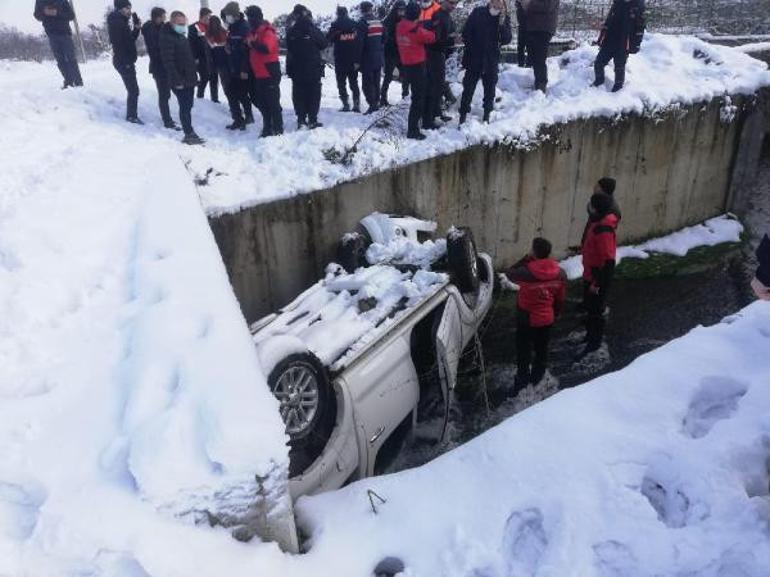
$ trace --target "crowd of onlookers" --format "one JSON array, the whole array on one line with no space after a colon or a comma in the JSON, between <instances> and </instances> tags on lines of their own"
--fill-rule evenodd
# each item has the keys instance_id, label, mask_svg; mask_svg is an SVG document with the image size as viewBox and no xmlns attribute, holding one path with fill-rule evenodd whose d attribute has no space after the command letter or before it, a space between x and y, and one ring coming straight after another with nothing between
<instances>
[{"instance_id":1,"label":"crowd of onlookers","mask_svg":"<svg viewBox=\"0 0 770 577\"><path fill-rule=\"evenodd\" d=\"M398 70L402 98L410 98L407 137L424 140L423 130L431 130L452 120L445 110L457 100L447 81L447 57L461 49L461 65L465 70L459 108L459 124L465 123L479 81L483 89L483 122L488 122L493 109L502 46L512 43L512 24L506 0L490 0L472 10L459 33L452 16L459 0L395 0L385 4L388 13L381 19L371 1L365 0L356 7L360 17L354 20L342 5L327 32L320 31L307 7L297 3L289 17L284 36L286 52L285 72L292 80L292 102L299 127L316 128L322 126L319 117L322 77L327 66L322 52L331 45L333 52L333 66L343 111L371 113L389 105L388 92ZM254 122L253 107L262 115L261 137L283 134L283 114L280 102L281 67L279 34L258 6L251 5L242 10L238 2L227 2L217 17L209 8L201 8L196 22L190 23L184 12L153 8L145 24L133 10L130 0L114 0L114 10L106 18L114 65L127 89L126 121L138 124L137 40L142 34L150 62L149 70L157 85L159 109L165 127L178 130L168 105L172 92L178 99L184 142L192 145L203 142L192 127L192 109L196 95L203 99L207 86L212 100L218 103L220 85L227 100L232 120L227 129L242 130ZM623 88L627 55L638 51L644 31L644 0L613 0L598 40L601 49L595 62L595 87L605 83L604 68L613 59L615 71L613 92ZM560 0L515 0L515 15L518 27L518 65L534 69L534 89L546 92L548 82L546 61L550 43L557 27ZM43 24L67 88L83 85L69 23L75 17L69 0L36 0L34 16Z\"/></svg>"}]
</instances>

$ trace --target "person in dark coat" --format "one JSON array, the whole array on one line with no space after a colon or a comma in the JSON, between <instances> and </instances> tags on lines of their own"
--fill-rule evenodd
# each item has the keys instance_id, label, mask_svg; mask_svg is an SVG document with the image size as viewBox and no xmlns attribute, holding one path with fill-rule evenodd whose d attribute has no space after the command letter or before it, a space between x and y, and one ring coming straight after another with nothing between
<instances>
[{"instance_id":1,"label":"person in dark coat","mask_svg":"<svg viewBox=\"0 0 770 577\"><path fill-rule=\"evenodd\" d=\"M77 87L83 85L75 50L71 29L69 24L74 18L74 12L69 0L35 0L34 18L43 23L44 30L48 38L50 46L64 80L62 88Z\"/></svg>"},{"instance_id":2,"label":"person in dark coat","mask_svg":"<svg viewBox=\"0 0 770 577\"><path fill-rule=\"evenodd\" d=\"M353 100L353 112L360 112L360 91L358 81L358 72L360 67L361 41L357 23L349 17L347 8L341 6L337 8L336 18L332 23L327 34L328 41L333 44L335 75L340 99L342 103L341 112L347 112L351 110L347 86L349 85Z\"/></svg>"},{"instance_id":3,"label":"person in dark coat","mask_svg":"<svg viewBox=\"0 0 770 577\"><path fill-rule=\"evenodd\" d=\"M261 137L265 137L283 134L284 129L280 95L281 69L279 59L279 42L277 32L269 22L265 20L261 9L256 6L249 6L246 10L247 19L251 28L250 34L247 39L250 63L254 79L252 100L261 113L263 121Z\"/></svg>"},{"instance_id":4,"label":"person in dark coat","mask_svg":"<svg viewBox=\"0 0 770 577\"><path fill-rule=\"evenodd\" d=\"M246 42L250 32L250 27L237 2L232 1L227 3L221 12L222 20L227 24L228 30L227 50L230 73L229 81L231 97L227 97L233 122L226 128L230 130L240 130L243 124L247 125L255 123L252 111L252 103L249 95L251 78L248 49Z\"/></svg>"},{"instance_id":5,"label":"person in dark coat","mask_svg":"<svg viewBox=\"0 0 770 577\"><path fill-rule=\"evenodd\" d=\"M756 252L756 256L759 264L753 280L751 284L757 298L766 301L770 301L770 237L765 234Z\"/></svg>"},{"instance_id":6,"label":"person in dark coat","mask_svg":"<svg viewBox=\"0 0 770 577\"><path fill-rule=\"evenodd\" d=\"M296 5L292 14L295 22L286 30L287 60L287 74L292 80L292 95L298 127L306 126L311 129L323 126L318 120L322 88L321 81L324 70L324 64L321 52L327 45L326 37L314 24L310 12L303 5Z\"/></svg>"},{"instance_id":7,"label":"person in dark coat","mask_svg":"<svg viewBox=\"0 0 770 577\"><path fill-rule=\"evenodd\" d=\"M236 128L240 130L247 130L242 110L241 102L232 91L231 86L232 75L230 69L229 56L227 52L228 33L219 17L212 15L209 20L205 36L212 69L218 74L221 85L227 99L233 122L237 124Z\"/></svg>"},{"instance_id":8,"label":"person in dark coat","mask_svg":"<svg viewBox=\"0 0 770 577\"><path fill-rule=\"evenodd\" d=\"M442 114L442 102L446 81L446 63L447 55L454 43L452 35L454 28L451 15L457 4L454 0L442 0L439 9L434 12L430 21L430 28L436 36L435 42L427 46L427 85L426 106L423 121L423 128L428 130L437 128L436 119L440 118L444 123L450 121L451 117Z\"/></svg>"},{"instance_id":9,"label":"person in dark coat","mask_svg":"<svg viewBox=\"0 0 770 577\"><path fill-rule=\"evenodd\" d=\"M578 361L600 348L604 336L606 304L615 270L617 245L616 240L616 232L619 220L613 210L613 197L603 192L592 194L588 207L588 221L583 236L581 249L584 273L583 277L584 283L583 306L586 312L586 346L574 360Z\"/></svg>"},{"instance_id":10,"label":"person in dark coat","mask_svg":"<svg viewBox=\"0 0 770 577\"><path fill-rule=\"evenodd\" d=\"M198 70L199 80L197 88L197 97L200 99L205 96L205 91L207 84L210 88L211 101L219 103L218 94L218 75L211 62L211 55L208 50L208 44L206 40L206 32L212 12L209 8L204 7L199 10L199 20L195 23L189 26L188 33L188 37Z\"/></svg>"},{"instance_id":11,"label":"person in dark coat","mask_svg":"<svg viewBox=\"0 0 770 577\"><path fill-rule=\"evenodd\" d=\"M426 137L419 129L420 118L424 116L426 97L427 74L426 65L427 57L426 46L435 42L436 36L434 32L426 29L424 24L419 21L420 11L419 5L412 1L406 7L405 16L398 24L396 28L397 43L402 69L412 91L411 103L409 113L407 138L423 141Z\"/></svg>"},{"instance_id":12,"label":"person in dark coat","mask_svg":"<svg viewBox=\"0 0 770 577\"><path fill-rule=\"evenodd\" d=\"M526 44L526 34L527 30L526 23L526 18L522 4L522 0L515 0L515 7L517 22L517 60L518 66L523 68L526 67L531 66L527 55Z\"/></svg>"},{"instance_id":13,"label":"person in dark coat","mask_svg":"<svg viewBox=\"0 0 770 577\"><path fill-rule=\"evenodd\" d=\"M477 84L481 79L484 92L483 106L484 122L488 122L493 107L498 76L498 69L502 46L511 43L512 35L510 18L505 11L503 0L489 0L488 5L475 8L471 13L462 31L462 35L465 46L462 62L465 72L460 108L460 125L465 122Z\"/></svg>"},{"instance_id":14,"label":"person in dark coat","mask_svg":"<svg viewBox=\"0 0 770 577\"><path fill-rule=\"evenodd\" d=\"M135 64L137 60L137 53L136 42L140 32L141 23L137 15L132 12L132 7L129 0L114 0L115 10L108 15L107 22L109 38L112 45L113 55L112 59L114 68L119 72L127 91L126 121L138 124L144 124L138 117L138 108L139 87L137 81Z\"/></svg>"},{"instance_id":15,"label":"person in dark coat","mask_svg":"<svg viewBox=\"0 0 770 577\"><path fill-rule=\"evenodd\" d=\"M534 71L535 83L535 89L545 92L548 84L547 59L550 42L556 31L558 19L559 0L520 0L523 9L526 23L526 39L527 53Z\"/></svg>"},{"instance_id":16,"label":"person in dark coat","mask_svg":"<svg viewBox=\"0 0 770 577\"><path fill-rule=\"evenodd\" d=\"M616 92L622 89L624 85L626 64L629 54L638 52L644 32L644 0L614 0L599 37L598 42L600 49L594 64L595 76L593 86L601 86L605 80L604 70L611 59L614 64L615 78L612 92Z\"/></svg>"},{"instance_id":17,"label":"person in dark coat","mask_svg":"<svg viewBox=\"0 0 770 577\"><path fill-rule=\"evenodd\" d=\"M194 56L187 38L188 26L186 15L178 10L171 13L169 23L163 25L159 39L159 50L169 83L178 101L180 118L184 135L183 143L193 145L202 144L203 140L198 136L193 128L191 114L195 98L195 90L198 80L197 69Z\"/></svg>"},{"instance_id":18,"label":"person in dark coat","mask_svg":"<svg viewBox=\"0 0 770 577\"><path fill-rule=\"evenodd\" d=\"M371 114L379 109L381 82L381 74L384 63L384 28L382 22L377 17L372 3L367 0L359 4L362 17L359 23L359 32L362 38L361 65L362 87L368 108L365 114Z\"/></svg>"},{"instance_id":19,"label":"person in dark coat","mask_svg":"<svg viewBox=\"0 0 770 577\"><path fill-rule=\"evenodd\" d=\"M557 262L550 257L552 247L550 242L543 238L535 238L529 255L513 266L507 273L508 279L518 285L516 325L516 345L518 370L514 381L518 390L530 384L537 385L544 377L547 369L548 351L551 331L556 318L561 314L566 297L566 275Z\"/></svg>"},{"instance_id":20,"label":"person in dark coat","mask_svg":"<svg viewBox=\"0 0 770 577\"><path fill-rule=\"evenodd\" d=\"M173 120L170 113L169 103L171 92L164 66L161 59L159 45L159 38L160 32L166 20L166 12L164 8L156 7L151 10L151 18L142 26L141 31L150 62L149 71L155 81L158 92L158 104L161 117L166 128L180 130Z\"/></svg>"},{"instance_id":21,"label":"person in dark coat","mask_svg":"<svg viewBox=\"0 0 770 577\"><path fill-rule=\"evenodd\" d=\"M389 86L393 79L395 69L398 68L401 85L402 99L406 98L409 93L408 83L404 81L398 50L396 36L396 25L403 19L405 14L406 2L403 0L396 0L392 6L390 11L383 21L385 40L384 49L384 73L380 96L380 106L389 106L388 97Z\"/></svg>"}]
</instances>

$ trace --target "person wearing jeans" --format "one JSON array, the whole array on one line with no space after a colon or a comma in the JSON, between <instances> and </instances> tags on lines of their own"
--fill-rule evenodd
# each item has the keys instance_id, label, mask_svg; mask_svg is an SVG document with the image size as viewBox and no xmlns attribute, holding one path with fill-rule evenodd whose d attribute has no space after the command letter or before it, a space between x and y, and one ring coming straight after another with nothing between
<instances>
[{"instance_id":1,"label":"person wearing jeans","mask_svg":"<svg viewBox=\"0 0 770 577\"><path fill-rule=\"evenodd\" d=\"M62 88L77 87L83 84L75 52L75 48L69 22L74 19L74 13L68 0L36 0L34 13L34 17L43 24L44 29L49 40L49 44L64 80Z\"/></svg>"},{"instance_id":2,"label":"person wearing jeans","mask_svg":"<svg viewBox=\"0 0 770 577\"><path fill-rule=\"evenodd\" d=\"M136 41L140 33L140 21L136 14L132 14L132 6L129 0L114 0L115 10L108 15L107 22L109 37L113 51L113 66L120 75L127 91L126 121L136 124L143 124L138 115L137 109L138 105L139 89L137 81L135 64L137 60L137 54Z\"/></svg>"}]
</instances>

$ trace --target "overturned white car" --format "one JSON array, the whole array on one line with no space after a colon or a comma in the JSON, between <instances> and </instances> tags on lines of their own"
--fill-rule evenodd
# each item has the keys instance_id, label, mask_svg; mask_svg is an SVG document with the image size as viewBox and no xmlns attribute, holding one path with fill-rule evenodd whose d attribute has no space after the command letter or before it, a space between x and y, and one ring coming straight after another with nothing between
<instances>
[{"instance_id":1,"label":"overturned white car","mask_svg":"<svg viewBox=\"0 0 770 577\"><path fill-rule=\"evenodd\" d=\"M358 231L344 236L339 245L338 263L327 266L326 277L280 311L257 322L251 327L269 386L277 399L290 441L290 489L293 497L339 488L347 482L374 474L387 443L395 443L416 423L418 403L429 387L439 387L447 407L451 390L454 386L461 352L474 337L491 304L494 273L489 255L478 254L469 229L450 229L446 239L430 240L436 224L407 217L395 217L374 213L361 221Z\"/></svg>"}]
</instances>

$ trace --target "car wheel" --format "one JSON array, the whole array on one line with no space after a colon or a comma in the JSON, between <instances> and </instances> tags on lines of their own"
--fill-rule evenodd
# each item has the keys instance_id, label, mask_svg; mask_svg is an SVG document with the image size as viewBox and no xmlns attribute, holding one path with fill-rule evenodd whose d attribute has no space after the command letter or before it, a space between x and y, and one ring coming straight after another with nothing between
<instances>
[{"instance_id":1,"label":"car wheel","mask_svg":"<svg viewBox=\"0 0 770 577\"><path fill-rule=\"evenodd\" d=\"M347 273L353 273L357 268L368 266L368 262L366 258L366 253L372 242L370 235L360 224L358 228L355 232L344 235L338 244L337 255L337 262Z\"/></svg>"},{"instance_id":2,"label":"car wheel","mask_svg":"<svg viewBox=\"0 0 770 577\"><path fill-rule=\"evenodd\" d=\"M447 238L447 256L450 274L452 278L452 282L457 286L461 293L468 294L474 294L478 291L480 283L480 277L478 259L475 242L471 230L465 227L451 230Z\"/></svg>"},{"instance_id":3,"label":"car wheel","mask_svg":"<svg viewBox=\"0 0 770 577\"><path fill-rule=\"evenodd\" d=\"M290 439L290 475L295 476L305 471L323 451L330 437L336 421L336 403L326 371L318 359L310 353L298 353L289 356L277 364L267 379L270 390L279 402L279 409L286 428L286 432Z\"/></svg>"}]
</instances>

